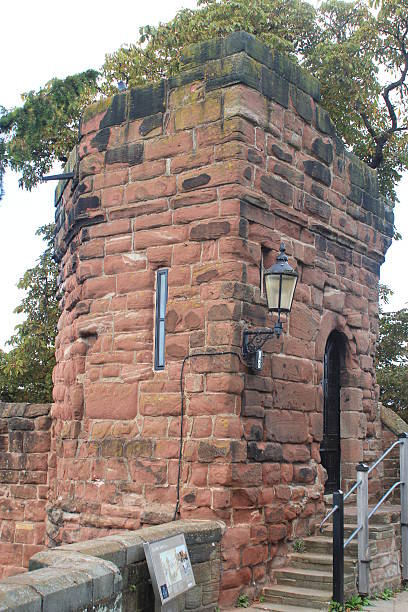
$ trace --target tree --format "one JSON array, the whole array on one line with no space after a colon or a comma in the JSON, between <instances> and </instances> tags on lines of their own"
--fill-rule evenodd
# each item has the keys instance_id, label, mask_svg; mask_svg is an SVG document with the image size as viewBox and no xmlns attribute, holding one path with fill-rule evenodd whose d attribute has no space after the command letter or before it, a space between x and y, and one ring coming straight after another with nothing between
<instances>
[{"instance_id":1,"label":"tree","mask_svg":"<svg viewBox=\"0 0 408 612\"><path fill-rule=\"evenodd\" d=\"M404 308L395 312L385 312L380 309L380 333L377 351L377 366L376 371L377 381L380 386L380 401L385 405L391 408L408 422L408 309ZM382 286L380 295L384 304L388 303L388 297L392 293L389 288Z\"/></svg>"},{"instance_id":2,"label":"tree","mask_svg":"<svg viewBox=\"0 0 408 612\"><path fill-rule=\"evenodd\" d=\"M119 80L135 86L175 74L181 70L181 49L188 44L228 34L237 30L245 30L255 35L271 47L283 51L312 71L321 82L323 103L348 147L379 172L381 192L392 200L396 198L395 187L403 171L408 168L408 119L407 96L408 50L408 13L407 0L384 0L376 5L374 0L328 0L317 9L303 0L198 0L197 10L182 9L172 20L157 27L147 26L140 29L138 42L106 56L98 88L96 71L59 81L55 79L44 89L26 94L21 108L4 113L0 121L0 134L3 138L3 154L0 147L0 163L21 172L21 185L30 188L37 183L45 169L49 169L53 160L66 158L73 142L81 111L99 91L109 94L116 93ZM63 97L54 96L53 92L67 87L69 104L63 104ZM57 115L58 121L54 122L52 113Z\"/></svg>"},{"instance_id":3,"label":"tree","mask_svg":"<svg viewBox=\"0 0 408 612\"><path fill-rule=\"evenodd\" d=\"M20 174L19 185L29 190L37 184L43 175L50 170L55 161L66 162L70 151L77 142L79 122L84 108L93 101L98 89L97 85L98 71L88 70L82 73L70 76L62 80L54 78L37 92L32 91L22 94L23 105L7 112L5 108L0 106L0 191L2 187L2 179L6 166Z\"/></svg>"},{"instance_id":4,"label":"tree","mask_svg":"<svg viewBox=\"0 0 408 612\"><path fill-rule=\"evenodd\" d=\"M27 271L18 283L17 287L27 292L15 312L25 315L25 320L16 326L15 332L7 343L13 348L8 352L0 351L0 400L15 402L52 402L52 371L55 364L54 348L59 312L57 298L57 285L58 267L53 258L53 223L39 228L36 234L42 236L46 243L46 247L35 266Z\"/></svg>"}]
</instances>

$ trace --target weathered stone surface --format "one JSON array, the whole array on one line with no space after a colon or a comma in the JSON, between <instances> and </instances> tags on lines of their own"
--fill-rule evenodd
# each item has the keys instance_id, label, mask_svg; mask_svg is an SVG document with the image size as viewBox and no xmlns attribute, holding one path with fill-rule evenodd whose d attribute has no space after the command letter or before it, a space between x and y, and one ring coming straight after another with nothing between
<instances>
[{"instance_id":1,"label":"weathered stone surface","mask_svg":"<svg viewBox=\"0 0 408 612\"><path fill-rule=\"evenodd\" d=\"M164 98L165 94L163 80L160 84L143 87L135 88L130 91L129 98L129 119L130 121L160 113L164 111Z\"/></svg>"},{"instance_id":2,"label":"weathered stone surface","mask_svg":"<svg viewBox=\"0 0 408 612\"><path fill-rule=\"evenodd\" d=\"M187 191L203 186L209 183L211 179L211 178L208 174L204 173L190 179L187 179L183 181L183 188L186 192Z\"/></svg>"},{"instance_id":3,"label":"weathered stone surface","mask_svg":"<svg viewBox=\"0 0 408 612\"><path fill-rule=\"evenodd\" d=\"M291 96L293 104L295 108L298 113L306 122L311 123L313 117L313 113L310 96L304 93L296 87L293 87L291 91Z\"/></svg>"},{"instance_id":4,"label":"weathered stone surface","mask_svg":"<svg viewBox=\"0 0 408 612\"><path fill-rule=\"evenodd\" d=\"M323 201L308 194L305 194L304 207L305 205L306 210L315 215L327 221L330 217L331 209L329 205Z\"/></svg>"},{"instance_id":5,"label":"weathered stone surface","mask_svg":"<svg viewBox=\"0 0 408 612\"><path fill-rule=\"evenodd\" d=\"M264 461L269 461L278 462L282 460L282 449L280 444L268 443L248 442L248 457L250 460L263 462Z\"/></svg>"},{"instance_id":6,"label":"weathered stone surface","mask_svg":"<svg viewBox=\"0 0 408 612\"><path fill-rule=\"evenodd\" d=\"M306 441L308 437L308 418L304 413L276 410L269 410L266 414L265 421L266 435L267 439L279 442L293 442L302 443Z\"/></svg>"},{"instance_id":7,"label":"weathered stone surface","mask_svg":"<svg viewBox=\"0 0 408 612\"><path fill-rule=\"evenodd\" d=\"M312 152L322 161L329 165L331 165L333 161L333 147L331 143L326 143L320 138L316 138L312 144Z\"/></svg>"},{"instance_id":8,"label":"weathered stone surface","mask_svg":"<svg viewBox=\"0 0 408 612\"><path fill-rule=\"evenodd\" d=\"M123 93L114 96L103 118L100 123L100 129L106 128L111 126L118 125L122 123L126 120L127 106L127 94Z\"/></svg>"},{"instance_id":9,"label":"weathered stone surface","mask_svg":"<svg viewBox=\"0 0 408 612\"><path fill-rule=\"evenodd\" d=\"M261 177L261 188L263 192L275 198L281 202L285 204L289 204L293 202L293 187L287 183L270 175L265 175Z\"/></svg>"},{"instance_id":10,"label":"weathered stone surface","mask_svg":"<svg viewBox=\"0 0 408 612\"><path fill-rule=\"evenodd\" d=\"M306 174L328 186L330 186L331 182L331 174L328 168L319 162L310 160L306 160L308 161L303 162L304 169Z\"/></svg>"},{"instance_id":11,"label":"weathered stone surface","mask_svg":"<svg viewBox=\"0 0 408 612\"><path fill-rule=\"evenodd\" d=\"M161 112L154 115L149 116L144 119L141 124L139 130L141 136L146 136L157 128L162 126L163 115Z\"/></svg>"},{"instance_id":12,"label":"weathered stone surface","mask_svg":"<svg viewBox=\"0 0 408 612\"><path fill-rule=\"evenodd\" d=\"M143 159L143 145L139 143L133 143L107 150L105 158L106 164L126 163L130 166L142 163Z\"/></svg>"},{"instance_id":13,"label":"weathered stone surface","mask_svg":"<svg viewBox=\"0 0 408 612\"><path fill-rule=\"evenodd\" d=\"M282 148L275 144L273 144L271 148L273 155L279 159L288 163L292 163L293 157L291 154L283 150Z\"/></svg>"}]
</instances>

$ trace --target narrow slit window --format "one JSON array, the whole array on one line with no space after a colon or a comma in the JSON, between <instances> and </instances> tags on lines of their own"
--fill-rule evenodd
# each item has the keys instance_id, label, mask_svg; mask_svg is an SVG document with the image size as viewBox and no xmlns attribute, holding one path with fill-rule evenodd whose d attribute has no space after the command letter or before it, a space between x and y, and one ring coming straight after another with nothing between
<instances>
[{"instance_id":1,"label":"narrow slit window","mask_svg":"<svg viewBox=\"0 0 408 612\"><path fill-rule=\"evenodd\" d=\"M168 270L158 270L156 278L156 308L155 331L155 369L158 370L164 369L165 363L165 317L168 292Z\"/></svg>"}]
</instances>

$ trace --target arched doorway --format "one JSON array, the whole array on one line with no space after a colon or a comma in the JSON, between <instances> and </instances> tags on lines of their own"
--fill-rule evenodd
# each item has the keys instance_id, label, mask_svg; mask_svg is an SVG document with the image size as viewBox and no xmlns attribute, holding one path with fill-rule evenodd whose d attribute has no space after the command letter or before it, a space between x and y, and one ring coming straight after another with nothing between
<instances>
[{"instance_id":1,"label":"arched doorway","mask_svg":"<svg viewBox=\"0 0 408 612\"><path fill-rule=\"evenodd\" d=\"M324 370L323 387L324 397L323 420L323 438L320 449L321 459L322 464L326 470L328 477L325 486L325 495L340 489L341 475L340 419L340 405L341 371L344 361L345 344L344 339L341 333L337 331L333 331L330 335L327 341L324 356Z\"/></svg>"}]
</instances>

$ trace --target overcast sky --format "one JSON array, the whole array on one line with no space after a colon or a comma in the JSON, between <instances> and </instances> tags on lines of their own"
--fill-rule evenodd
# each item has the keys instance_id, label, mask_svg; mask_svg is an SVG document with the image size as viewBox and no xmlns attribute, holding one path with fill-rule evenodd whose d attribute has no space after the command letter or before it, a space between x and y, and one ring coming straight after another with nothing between
<instances>
[{"instance_id":1,"label":"overcast sky","mask_svg":"<svg viewBox=\"0 0 408 612\"><path fill-rule=\"evenodd\" d=\"M195 8L195 0L151 0L147 2L122 0L114 3L101 0L97 2L72 0L67 5L48 0L33 2L29 0L19 0L19 2L3 2L1 9L2 26L0 40L0 105L10 108L21 103L20 94L31 89L36 90L54 76L62 77L90 68L99 68L103 63L105 53L113 52L122 44L137 41L139 26L168 20L182 7ZM9 172L5 181L5 196L0 204L0 258L1 282L0 305L0 349L10 336L17 321L13 311L22 297L15 285L27 268L31 267L43 249L43 242L34 234L37 228L53 220L53 192L56 184L43 184L29 193L18 188L17 176ZM394 244L388 252L386 262L383 266L381 280L390 286L396 293L389 307L396 309L408 304L408 281L400 276L408 260L408 176L405 176L398 191L400 203L396 208L396 226L403 236L403 240Z\"/></svg>"}]
</instances>

